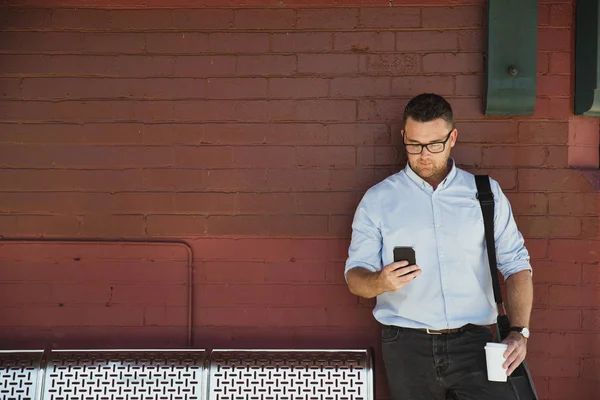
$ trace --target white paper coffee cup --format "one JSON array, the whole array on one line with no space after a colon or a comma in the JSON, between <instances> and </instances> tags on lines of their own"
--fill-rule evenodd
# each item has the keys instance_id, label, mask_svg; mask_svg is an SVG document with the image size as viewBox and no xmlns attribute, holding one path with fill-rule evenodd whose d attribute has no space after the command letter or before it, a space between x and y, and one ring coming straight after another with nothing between
<instances>
[{"instance_id":1,"label":"white paper coffee cup","mask_svg":"<svg viewBox=\"0 0 600 400\"><path fill-rule=\"evenodd\" d=\"M487 368L488 378L489 381L494 381L503 382L507 381L506 369L502 366L505 361L504 354L508 347L507 344L487 342L485 347Z\"/></svg>"}]
</instances>

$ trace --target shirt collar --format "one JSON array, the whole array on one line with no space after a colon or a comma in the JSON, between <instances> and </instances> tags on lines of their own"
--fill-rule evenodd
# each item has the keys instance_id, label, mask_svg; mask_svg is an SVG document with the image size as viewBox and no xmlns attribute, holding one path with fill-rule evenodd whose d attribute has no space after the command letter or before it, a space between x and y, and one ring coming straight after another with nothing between
<instances>
[{"instance_id":1,"label":"shirt collar","mask_svg":"<svg viewBox=\"0 0 600 400\"><path fill-rule=\"evenodd\" d=\"M410 166L411 165L407 162L404 170L408 177L414 182L421 187L428 187L432 186L424 180L415 173ZM442 181L440 185L442 188L446 188L453 180L457 173L455 163L453 159L449 157L448 163L450 166L450 170L446 178Z\"/></svg>"}]
</instances>

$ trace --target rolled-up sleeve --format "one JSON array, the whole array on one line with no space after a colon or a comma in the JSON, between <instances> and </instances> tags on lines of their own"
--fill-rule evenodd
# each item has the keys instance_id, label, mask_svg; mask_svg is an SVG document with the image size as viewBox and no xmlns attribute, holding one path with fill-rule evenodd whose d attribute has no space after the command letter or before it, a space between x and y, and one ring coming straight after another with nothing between
<instances>
[{"instance_id":1,"label":"rolled-up sleeve","mask_svg":"<svg viewBox=\"0 0 600 400\"><path fill-rule=\"evenodd\" d=\"M345 276L349 270L359 266L374 272L382 269L381 251L382 247L382 237L381 232L376 222L377 218L370 210L373 200L373 193L367 192L361 201L356 210L352 225L352 237L345 268Z\"/></svg>"},{"instance_id":2,"label":"rolled-up sleeve","mask_svg":"<svg viewBox=\"0 0 600 400\"><path fill-rule=\"evenodd\" d=\"M514 274L521 271L526 270L532 271L529 254L524 245L524 239L519 231L513 216L510 204L497 182L492 179L492 188L494 195L495 202L494 231L495 237L498 269L502 274L505 279Z\"/></svg>"}]
</instances>

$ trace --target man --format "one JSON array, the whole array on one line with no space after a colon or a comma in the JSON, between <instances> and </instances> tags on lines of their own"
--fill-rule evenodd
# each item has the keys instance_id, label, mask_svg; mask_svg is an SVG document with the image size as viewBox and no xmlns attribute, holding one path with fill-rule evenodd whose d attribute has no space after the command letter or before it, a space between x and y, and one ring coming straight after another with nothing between
<instances>
[{"instance_id":1,"label":"man","mask_svg":"<svg viewBox=\"0 0 600 400\"><path fill-rule=\"evenodd\" d=\"M505 400L514 398L507 382L488 382L484 348L485 343L492 340L490 325L496 322L497 313L485 244L483 219L473 175L456 167L449 154L456 143L458 132L454 127L451 107L445 99L435 94L420 94L407 104L404 114L402 134L409 162L406 167L368 190L357 208L352 227L353 231L345 272L350 291L358 296L378 299L373 315L382 325L382 349L390 390L395 400L442 400L450 393L459 400ZM508 376L525 359L528 331L529 322L533 296L529 255L514 221L509 203L495 180L491 184L495 202L494 223L498 268L505 278L511 323L514 327L505 342L508 346L505 365ZM397 246L409 246L415 248L417 265L408 265L407 261L393 262L393 248Z\"/></svg>"}]
</instances>

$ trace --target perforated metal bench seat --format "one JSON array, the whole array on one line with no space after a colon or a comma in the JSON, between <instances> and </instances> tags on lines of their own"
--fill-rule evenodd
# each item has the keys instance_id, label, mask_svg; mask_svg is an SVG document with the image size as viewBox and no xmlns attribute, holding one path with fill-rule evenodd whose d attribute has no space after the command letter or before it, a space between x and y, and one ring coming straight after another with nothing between
<instances>
[{"instance_id":1,"label":"perforated metal bench seat","mask_svg":"<svg viewBox=\"0 0 600 400\"><path fill-rule=\"evenodd\" d=\"M0 400L151 400L374 400L372 353L368 350L212 350L70 350L46 352L38 351L0 351Z\"/></svg>"}]
</instances>

